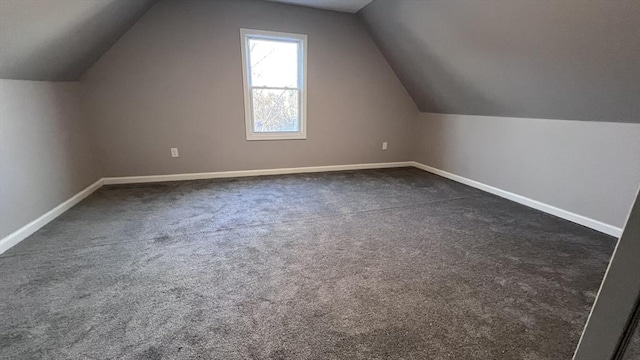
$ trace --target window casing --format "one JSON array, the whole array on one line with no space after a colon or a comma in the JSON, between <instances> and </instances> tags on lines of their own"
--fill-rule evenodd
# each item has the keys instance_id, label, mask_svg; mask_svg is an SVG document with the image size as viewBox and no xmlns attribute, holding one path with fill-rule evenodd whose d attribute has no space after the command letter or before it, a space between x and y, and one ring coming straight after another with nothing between
<instances>
[{"instance_id":1,"label":"window casing","mask_svg":"<svg viewBox=\"0 0 640 360\"><path fill-rule=\"evenodd\" d=\"M306 139L306 75L307 35L245 29L241 29L241 45L245 112L246 140L267 140Z\"/></svg>"}]
</instances>

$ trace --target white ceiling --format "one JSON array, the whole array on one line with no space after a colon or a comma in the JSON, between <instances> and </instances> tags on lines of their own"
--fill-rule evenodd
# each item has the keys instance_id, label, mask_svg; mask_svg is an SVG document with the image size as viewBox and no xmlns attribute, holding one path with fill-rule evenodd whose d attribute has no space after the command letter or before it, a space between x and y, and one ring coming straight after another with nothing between
<instances>
[{"instance_id":1,"label":"white ceiling","mask_svg":"<svg viewBox=\"0 0 640 360\"><path fill-rule=\"evenodd\" d=\"M338 11L342 12L355 13L367 5L374 0L266 0L268 1L284 3L321 9Z\"/></svg>"}]
</instances>

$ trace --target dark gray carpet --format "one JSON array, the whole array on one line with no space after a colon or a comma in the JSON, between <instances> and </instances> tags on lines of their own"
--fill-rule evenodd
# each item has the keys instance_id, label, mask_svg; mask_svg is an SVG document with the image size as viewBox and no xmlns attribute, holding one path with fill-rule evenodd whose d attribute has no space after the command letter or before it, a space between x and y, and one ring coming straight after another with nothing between
<instances>
[{"instance_id":1,"label":"dark gray carpet","mask_svg":"<svg viewBox=\"0 0 640 360\"><path fill-rule=\"evenodd\" d=\"M394 169L105 187L0 257L0 359L513 359L570 359L616 241L611 237L413 168Z\"/></svg>"}]
</instances>

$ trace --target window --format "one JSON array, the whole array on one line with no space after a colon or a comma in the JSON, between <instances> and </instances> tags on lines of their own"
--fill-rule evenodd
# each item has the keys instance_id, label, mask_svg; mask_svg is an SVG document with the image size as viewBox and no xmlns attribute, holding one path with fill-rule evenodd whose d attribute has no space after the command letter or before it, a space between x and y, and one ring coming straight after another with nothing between
<instances>
[{"instance_id":1,"label":"window","mask_svg":"<svg viewBox=\"0 0 640 360\"><path fill-rule=\"evenodd\" d=\"M306 61L307 35L241 29L241 44L244 91L246 134L247 140L263 140L306 139Z\"/></svg>"}]
</instances>

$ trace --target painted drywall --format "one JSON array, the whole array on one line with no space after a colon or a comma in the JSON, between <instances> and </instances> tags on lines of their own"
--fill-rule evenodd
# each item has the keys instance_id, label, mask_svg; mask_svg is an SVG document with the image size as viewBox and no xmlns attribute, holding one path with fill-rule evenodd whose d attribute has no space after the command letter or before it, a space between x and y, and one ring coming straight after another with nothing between
<instances>
[{"instance_id":1,"label":"painted drywall","mask_svg":"<svg viewBox=\"0 0 640 360\"><path fill-rule=\"evenodd\" d=\"M228 1L159 1L86 73L82 80L100 155L109 176L155 175L164 174L402 161L408 160L412 149L413 131L418 111L415 105L361 23L355 15L261 1L232 0ZM308 34L308 136L306 140L262 141L246 141L245 129L240 45L240 28ZM170 147L179 148L180 158L170 158ZM382 151L382 141L388 142L388 150Z\"/></svg>"},{"instance_id":2,"label":"painted drywall","mask_svg":"<svg viewBox=\"0 0 640 360\"><path fill-rule=\"evenodd\" d=\"M473 1L451 0L375 0L359 12L377 43L422 112L496 116L640 123L640 0L493 0Z\"/></svg>"},{"instance_id":3,"label":"painted drywall","mask_svg":"<svg viewBox=\"0 0 640 360\"><path fill-rule=\"evenodd\" d=\"M640 124L537 119L435 114L423 113L420 117L417 133L419 137L414 157L418 162L590 218L621 228L627 217L640 182Z\"/></svg>"},{"instance_id":4,"label":"painted drywall","mask_svg":"<svg viewBox=\"0 0 640 360\"><path fill-rule=\"evenodd\" d=\"M57 81L76 80L145 12L151 7L155 0L67 0L63 1L23 0L1 0L0 5L0 78L7 79Z\"/></svg>"},{"instance_id":5,"label":"painted drywall","mask_svg":"<svg viewBox=\"0 0 640 360\"><path fill-rule=\"evenodd\" d=\"M280 2L289 4L329 10L347 12L351 13L355 13L368 4L373 0L265 0L267 1Z\"/></svg>"},{"instance_id":6,"label":"painted drywall","mask_svg":"<svg viewBox=\"0 0 640 360\"><path fill-rule=\"evenodd\" d=\"M79 100L79 84L75 82L59 83L11 80L0 80L0 239L6 236L57 206L100 178L99 164L94 159L86 120L83 116Z\"/></svg>"},{"instance_id":7,"label":"painted drywall","mask_svg":"<svg viewBox=\"0 0 640 360\"><path fill-rule=\"evenodd\" d=\"M633 332L625 350L624 354L621 360L634 360L640 358L640 323L636 323ZM640 303L640 295L638 301ZM575 359L578 360L580 359Z\"/></svg>"},{"instance_id":8,"label":"painted drywall","mask_svg":"<svg viewBox=\"0 0 640 360\"><path fill-rule=\"evenodd\" d=\"M623 233L618 242L580 341L573 360L630 359L638 359L630 354L628 358L617 352L625 350L619 347L640 300L640 264L638 260L640 256L640 193L638 193ZM630 351L636 352L635 348L629 348Z\"/></svg>"}]
</instances>

